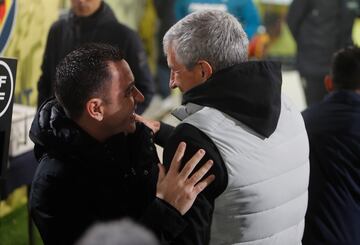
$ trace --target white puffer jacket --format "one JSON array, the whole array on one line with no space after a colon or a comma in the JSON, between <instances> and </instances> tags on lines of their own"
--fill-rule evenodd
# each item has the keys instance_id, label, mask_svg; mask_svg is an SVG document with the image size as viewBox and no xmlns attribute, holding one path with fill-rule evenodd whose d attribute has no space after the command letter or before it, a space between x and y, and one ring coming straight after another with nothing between
<instances>
[{"instance_id":1,"label":"white puffer jacket","mask_svg":"<svg viewBox=\"0 0 360 245\"><path fill-rule=\"evenodd\" d=\"M288 98L283 95L281 101L281 114L275 132L268 138L264 138L245 125L216 109L204 107L186 118L182 123L187 123L196 127L210 137L218 149L225 163L228 174L228 185L226 189L215 201L215 207L211 229L211 245L228 245L232 244L253 245L296 245L301 244L304 226L304 220L307 204L307 192L309 173L309 151L308 140L302 117L300 113Z\"/></svg>"}]
</instances>

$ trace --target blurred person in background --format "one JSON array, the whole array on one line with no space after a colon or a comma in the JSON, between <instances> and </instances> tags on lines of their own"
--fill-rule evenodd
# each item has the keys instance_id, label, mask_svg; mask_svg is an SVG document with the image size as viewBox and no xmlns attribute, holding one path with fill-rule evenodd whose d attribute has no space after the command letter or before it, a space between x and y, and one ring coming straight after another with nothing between
<instances>
[{"instance_id":1,"label":"blurred person in background","mask_svg":"<svg viewBox=\"0 0 360 245\"><path fill-rule=\"evenodd\" d=\"M159 94L162 98L167 98L170 94L170 89L168 85L168 82L170 78L170 71L167 65L167 60L165 55L162 49L162 41L163 37L168 29L176 22L175 11L175 4L176 0L165 0L167 1L159 0L154 0L154 2L159 20L159 29L157 34L158 52L158 57L156 77L157 86L157 90Z\"/></svg>"},{"instance_id":2,"label":"blurred person in background","mask_svg":"<svg viewBox=\"0 0 360 245\"><path fill-rule=\"evenodd\" d=\"M307 105L310 106L321 101L327 93L323 85L324 78L330 69L331 59L333 53L341 48L352 44L352 30L356 16L359 15L360 4L360 0L293 0L289 7L287 18L288 25L297 45L297 68L301 76Z\"/></svg>"},{"instance_id":3,"label":"blurred person in background","mask_svg":"<svg viewBox=\"0 0 360 245\"><path fill-rule=\"evenodd\" d=\"M38 107L47 99L54 95L54 83L56 66L64 56L84 43L91 42L106 43L120 47L124 52L124 56L128 63L135 77L136 85L145 97L144 102L138 105L137 113L142 113L150 103L154 93L154 86L152 77L149 69L145 52L138 34L127 27L118 22L113 12L107 4L101 0L71 0L71 8L68 12L52 25L49 32L43 60L42 67L42 73L38 82Z\"/></svg>"},{"instance_id":4,"label":"blurred person in background","mask_svg":"<svg viewBox=\"0 0 360 245\"><path fill-rule=\"evenodd\" d=\"M310 167L309 200L305 221L305 227L303 241L303 245L324 244L337 244L356 245L360 244L360 140L360 47L349 47L339 51L334 55L330 74L325 77L324 81L326 90L330 93L321 102L306 109L303 113L306 128L308 133L310 146Z\"/></svg>"}]
</instances>

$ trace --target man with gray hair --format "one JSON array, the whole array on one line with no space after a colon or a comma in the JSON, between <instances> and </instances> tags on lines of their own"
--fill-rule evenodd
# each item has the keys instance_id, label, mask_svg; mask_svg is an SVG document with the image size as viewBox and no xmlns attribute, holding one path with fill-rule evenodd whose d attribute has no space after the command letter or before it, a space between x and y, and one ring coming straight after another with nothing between
<instances>
[{"instance_id":1,"label":"man with gray hair","mask_svg":"<svg viewBox=\"0 0 360 245\"><path fill-rule=\"evenodd\" d=\"M215 162L210 172L216 176L215 181L202 193L197 196L193 206L185 216L188 224L177 244L281 244L286 245L301 244L304 226L304 217L307 205L307 194L309 171L308 140L301 114L291 101L281 93L281 67L279 63L268 61L248 61L248 39L240 23L231 15L221 11L210 10L192 13L174 25L166 34L163 41L168 63L171 70L170 87L180 89L183 93L182 106L172 113L182 121L171 133L165 144L163 159L165 164L169 164L178 143L184 140L188 144L186 160L199 148L207 150L202 162L211 159ZM158 134L164 134L164 130L161 125Z\"/></svg>"}]
</instances>

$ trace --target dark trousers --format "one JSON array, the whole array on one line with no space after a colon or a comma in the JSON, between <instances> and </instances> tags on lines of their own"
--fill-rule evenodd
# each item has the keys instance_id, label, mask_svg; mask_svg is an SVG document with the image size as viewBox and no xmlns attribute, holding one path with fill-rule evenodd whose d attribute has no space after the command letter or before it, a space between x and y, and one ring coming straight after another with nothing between
<instances>
[{"instance_id":1,"label":"dark trousers","mask_svg":"<svg viewBox=\"0 0 360 245\"><path fill-rule=\"evenodd\" d=\"M306 102L308 107L321 101L328 92L326 90L324 85L324 81L325 73L324 75L310 76L301 76L301 80L304 91Z\"/></svg>"}]
</instances>

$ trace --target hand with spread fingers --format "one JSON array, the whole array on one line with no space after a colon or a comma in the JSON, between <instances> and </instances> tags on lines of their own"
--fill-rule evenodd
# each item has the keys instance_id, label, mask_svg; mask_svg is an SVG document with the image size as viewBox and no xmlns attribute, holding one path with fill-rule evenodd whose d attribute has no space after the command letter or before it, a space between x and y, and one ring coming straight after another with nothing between
<instances>
[{"instance_id":1,"label":"hand with spread fingers","mask_svg":"<svg viewBox=\"0 0 360 245\"><path fill-rule=\"evenodd\" d=\"M161 164L159 164L159 175L157 185L157 191L156 196L161 199L167 202L179 211L183 215L191 208L198 194L202 191L216 178L213 174L203 180L201 180L207 173L213 165L213 161L209 160L198 170L189 177L199 162L205 154L205 151L201 149L187 162L181 171L179 171L182 159L184 155L186 147L185 143L181 141L172 160L171 165L167 173L165 173L165 167Z\"/></svg>"}]
</instances>

